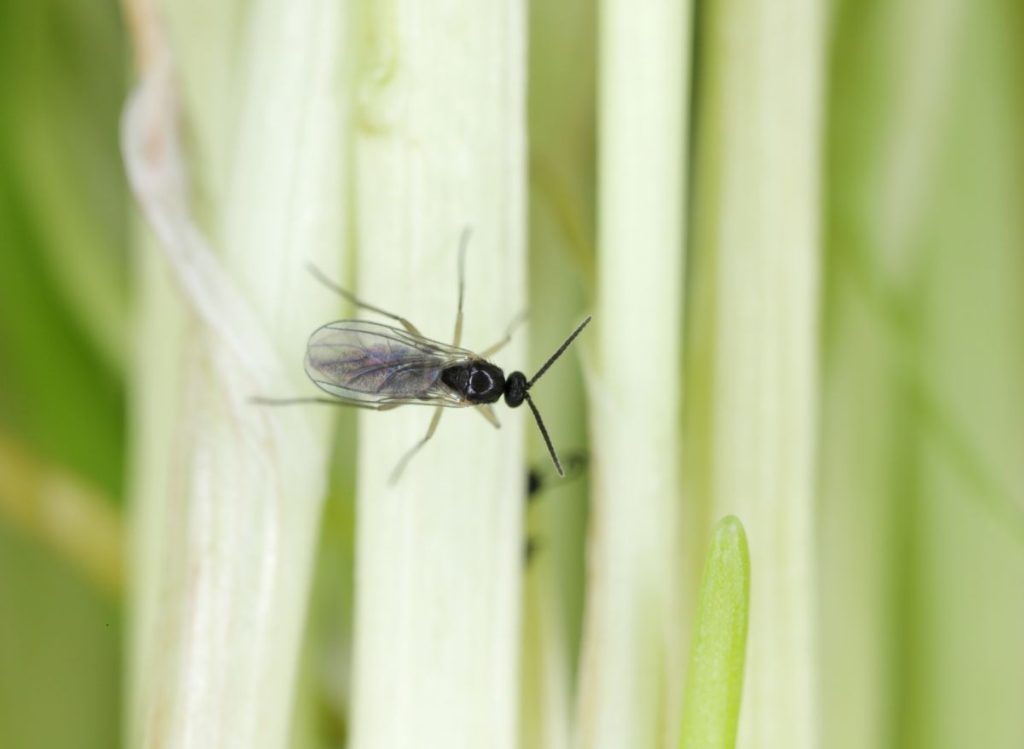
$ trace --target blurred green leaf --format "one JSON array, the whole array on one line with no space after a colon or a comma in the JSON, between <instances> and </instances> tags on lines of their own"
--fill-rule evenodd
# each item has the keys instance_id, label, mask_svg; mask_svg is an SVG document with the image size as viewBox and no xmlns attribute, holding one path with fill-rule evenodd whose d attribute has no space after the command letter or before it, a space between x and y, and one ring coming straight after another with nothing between
<instances>
[{"instance_id":1,"label":"blurred green leaf","mask_svg":"<svg viewBox=\"0 0 1024 749\"><path fill-rule=\"evenodd\" d=\"M822 622L822 739L825 746L1019 747L1024 743L1019 676L1024 657L1018 632L1024 619L1024 598L1017 594L1024 571L1021 537L1024 489L1024 334L1024 225L1019 221L1024 189L1023 6L1003 0L978 3L864 2L849 0L837 12L830 101L828 259L822 482L821 602Z\"/></svg>"},{"instance_id":2,"label":"blurred green leaf","mask_svg":"<svg viewBox=\"0 0 1024 749\"><path fill-rule=\"evenodd\" d=\"M123 366L128 322L125 288L125 197L116 142L126 51L116 2L43 1L0 5L0 429L52 470L38 475L40 492L55 500L20 517L9 517L10 509L27 508L38 498L20 493L0 505L0 602L0 747L114 747L121 742L121 612L108 591L95 586L96 580L111 580L118 550L88 546L104 536L83 537L82 515L70 514L68 483L52 476L77 477L95 488L94 517L116 524L110 501L121 501L124 466ZM47 537L83 567L71 567L54 553L58 547L39 543ZM23 477L6 473L5 488L24 489ZM23 535L18 525L42 536Z\"/></svg>"},{"instance_id":3,"label":"blurred green leaf","mask_svg":"<svg viewBox=\"0 0 1024 749\"><path fill-rule=\"evenodd\" d=\"M87 582L83 576L30 539L13 530L0 519L0 599L3 603L0 631L0 747L44 747L48 749L109 749L120 745L121 636L121 608Z\"/></svg>"},{"instance_id":4,"label":"blurred green leaf","mask_svg":"<svg viewBox=\"0 0 1024 749\"><path fill-rule=\"evenodd\" d=\"M123 91L123 38L114 2L82 4L67 0L0 4L0 242L0 371L5 386L0 393L0 420L45 455L95 482L112 497L121 497L123 453L123 385L121 368L127 317L124 304L125 200L117 143L117 121Z\"/></svg>"}]
</instances>

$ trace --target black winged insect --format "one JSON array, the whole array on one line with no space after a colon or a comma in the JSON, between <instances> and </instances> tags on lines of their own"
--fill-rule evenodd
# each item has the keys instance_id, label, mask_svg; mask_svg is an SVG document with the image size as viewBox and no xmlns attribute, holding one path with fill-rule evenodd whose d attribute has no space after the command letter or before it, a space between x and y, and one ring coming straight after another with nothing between
<instances>
[{"instance_id":1,"label":"black winged insect","mask_svg":"<svg viewBox=\"0 0 1024 749\"><path fill-rule=\"evenodd\" d=\"M589 316L578 325L533 377L528 379L522 371L514 371L506 377L502 369L487 359L509 343L515 326L521 318L517 318L498 342L479 353L460 347L463 319L465 253L469 237L469 229L463 232L459 250L458 297L453 343L449 345L426 337L407 319L364 302L329 280L313 265L309 269L318 280L357 307L383 316L399 323L401 327L363 320L343 320L329 323L314 331L307 344L305 371L313 383L334 398L254 399L259 403L273 405L304 403L323 403L352 406L382 411L405 405L433 405L435 409L424 437L411 447L400 460L391 474L390 483L397 481L408 462L433 436L445 408L476 407L495 427L500 426L491 405L503 397L509 408L516 408L525 401L532 412L558 474L564 473L541 416L530 395L530 389L562 354L590 321Z\"/></svg>"}]
</instances>

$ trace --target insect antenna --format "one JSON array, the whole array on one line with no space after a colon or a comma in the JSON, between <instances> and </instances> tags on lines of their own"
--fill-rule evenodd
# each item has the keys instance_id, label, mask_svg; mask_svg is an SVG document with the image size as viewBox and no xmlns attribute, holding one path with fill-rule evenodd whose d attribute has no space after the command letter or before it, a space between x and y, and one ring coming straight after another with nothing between
<instances>
[{"instance_id":1,"label":"insect antenna","mask_svg":"<svg viewBox=\"0 0 1024 749\"><path fill-rule=\"evenodd\" d=\"M573 341L588 324L592 320L590 315L584 320L577 327L560 346L549 358L540 369L529 381L526 386L527 390L537 381L564 352Z\"/></svg>"},{"instance_id":2,"label":"insect antenna","mask_svg":"<svg viewBox=\"0 0 1024 749\"><path fill-rule=\"evenodd\" d=\"M537 372L526 384L523 392L523 396L531 410L559 476L564 477L564 472L539 411L529 394L529 390L564 352L591 320L591 316L587 316L566 339Z\"/></svg>"},{"instance_id":3,"label":"insect antenna","mask_svg":"<svg viewBox=\"0 0 1024 749\"><path fill-rule=\"evenodd\" d=\"M559 476L564 478L564 472L545 426L540 414L531 397L526 392L525 399L533 414Z\"/></svg>"}]
</instances>

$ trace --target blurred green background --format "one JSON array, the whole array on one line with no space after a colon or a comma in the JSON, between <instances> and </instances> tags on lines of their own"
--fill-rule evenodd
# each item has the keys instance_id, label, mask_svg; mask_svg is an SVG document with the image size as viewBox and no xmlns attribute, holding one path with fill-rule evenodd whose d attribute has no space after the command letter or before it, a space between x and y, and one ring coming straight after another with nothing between
<instances>
[{"instance_id":1,"label":"blurred green background","mask_svg":"<svg viewBox=\"0 0 1024 749\"><path fill-rule=\"evenodd\" d=\"M1024 319L1024 5L1017 0L844 0L830 4L824 121L819 476L821 737L827 747L1024 747ZM3 0L0 14L0 747L110 747L120 744L122 727L125 577L121 564L128 474L124 412L131 345L132 212L117 148L119 111L130 81L130 44L117 4L108 0ZM530 18L531 246L559 245L566 253L533 254L531 297L550 300L544 279L568 273L592 279L595 7L588 3L537 3ZM335 495L327 506L297 713L296 744L330 746L343 742L352 538L350 449L340 446ZM530 520L535 530L557 539L569 645L576 653L583 594L584 499L576 486L575 498ZM574 264L572 271L539 267L548 262ZM544 352L551 344L539 334L531 345Z\"/></svg>"},{"instance_id":2,"label":"blurred green background","mask_svg":"<svg viewBox=\"0 0 1024 749\"><path fill-rule=\"evenodd\" d=\"M125 353L128 347L128 200L117 151L117 117L127 84L127 39L115 3L37 2L0 3L0 362L0 745L6 747L106 747L118 745L121 719L123 590L120 575L95 556L117 559L119 551L102 548L119 542L116 527L125 505Z\"/></svg>"}]
</instances>

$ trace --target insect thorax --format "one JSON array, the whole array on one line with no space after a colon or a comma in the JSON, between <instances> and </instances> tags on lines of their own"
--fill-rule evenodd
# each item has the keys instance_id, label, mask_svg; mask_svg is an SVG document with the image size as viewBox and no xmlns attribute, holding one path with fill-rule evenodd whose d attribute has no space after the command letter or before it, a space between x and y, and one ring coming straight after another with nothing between
<instances>
[{"instance_id":1,"label":"insect thorax","mask_svg":"<svg viewBox=\"0 0 1024 749\"><path fill-rule=\"evenodd\" d=\"M479 404L492 403L498 400L503 394L505 387L505 379L503 370L495 365L483 360L477 360L445 368L441 374L441 379L444 384L471 403Z\"/></svg>"}]
</instances>

